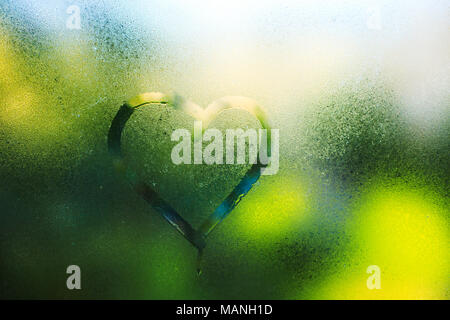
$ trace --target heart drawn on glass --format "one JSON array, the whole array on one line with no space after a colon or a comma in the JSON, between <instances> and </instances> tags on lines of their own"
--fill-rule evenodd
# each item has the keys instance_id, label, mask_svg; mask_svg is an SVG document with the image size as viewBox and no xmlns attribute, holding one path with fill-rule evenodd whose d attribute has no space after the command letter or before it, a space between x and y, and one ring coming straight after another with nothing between
<instances>
[{"instance_id":1,"label":"heart drawn on glass","mask_svg":"<svg viewBox=\"0 0 450 320\"><path fill-rule=\"evenodd\" d=\"M115 116L111 124L108 135L108 148L110 153L114 158L114 164L117 170L122 173L126 171L127 164L122 154L121 145L122 133L128 120L135 111L141 108L147 108L157 105L161 105L181 111L202 122L204 130L221 112L232 109L244 110L257 119L262 129L267 129L267 158L270 158L271 131L264 110L249 98L233 96L226 97L216 100L204 109L193 103L185 101L178 95L168 95L158 92L149 92L137 96L122 105ZM248 170L239 182L218 207L202 223L197 230L188 222L146 182L138 179L132 183L133 189L157 211L180 233L194 246L198 249L197 271L199 275L201 271L200 265L202 254L206 244L206 237L238 204L254 185L267 167L267 161L260 161L261 153L259 153L258 160Z\"/></svg>"}]
</instances>

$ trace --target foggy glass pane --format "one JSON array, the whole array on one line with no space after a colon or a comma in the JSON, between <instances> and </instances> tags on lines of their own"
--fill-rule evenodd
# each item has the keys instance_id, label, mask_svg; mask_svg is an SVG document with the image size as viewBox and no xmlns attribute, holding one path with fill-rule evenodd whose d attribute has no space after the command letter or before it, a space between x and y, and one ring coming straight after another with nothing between
<instances>
[{"instance_id":1,"label":"foggy glass pane","mask_svg":"<svg viewBox=\"0 0 450 320\"><path fill-rule=\"evenodd\" d=\"M66 267L78 264L83 272L82 287L76 298L177 299L448 299L449 147L450 60L448 2L444 1L288 1L283 5L275 1L83 1L49 1L1 0L0 7L0 293L1 298L74 298L74 291L66 289ZM271 129L279 129L279 171L274 175L262 175L226 218L209 233L201 262L202 274L197 276L197 250L133 189L133 182L143 181L197 229L242 180L252 164L175 165L170 158L175 143L171 133L178 128L191 129L194 149L194 115L183 112L195 104L203 108L225 96L247 96L264 109ZM162 92L170 98L132 114L122 133L122 155L130 165L122 175L108 149L108 133L119 108L128 100L147 92ZM225 134L226 129L261 129L261 123L253 114L240 110L223 111L207 126ZM366 289L367 268L374 264L381 269L382 291Z\"/></svg>"}]
</instances>

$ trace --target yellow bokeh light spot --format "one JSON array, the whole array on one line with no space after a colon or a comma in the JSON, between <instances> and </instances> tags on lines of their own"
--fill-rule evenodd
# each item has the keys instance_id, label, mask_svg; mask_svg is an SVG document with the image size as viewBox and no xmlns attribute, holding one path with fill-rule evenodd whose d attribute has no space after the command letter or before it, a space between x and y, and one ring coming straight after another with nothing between
<instances>
[{"instance_id":1,"label":"yellow bokeh light spot","mask_svg":"<svg viewBox=\"0 0 450 320\"><path fill-rule=\"evenodd\" d=\"M18 125L20 121L26 119L26 117L31 115L34 113L33 108L39 101L38 96L31 90L24 87L16 87L6 96L2 100L2 109L0 115L3 121L8 122L14 123L14 125Z\"/></svg>"},{"instance_id":2,"label":"yellow bokeh light spot","mask_svg":"<svg viewBox=\"0 0 450 320\"><path fill-rule=\"evenodd\" d=\"M366 283L367 279L370 275L365 273L363 268L358 274L354 273L346 277L329 280L316 292L312 299L334 299L357 300L406 300L429 299L444 299L443 294L433 288L415 284L414 281L409 282L400 280L399 282L388 277L384 277L382 272L381 283L381 289L368 289Z\"/></svg>"},{"instance_id":3,"label":"yellow bokeh light spot","mask_svg":"<svg viewBox=\"0 0 450 320\"><path fill-rule=\"evenodd\" d=\"M338 265L322 283L315 288L315 298L324 299L448 299L448 273L448 209L442 196L426 187L411 186L400 181L388 184L383 180L366 187L366 192L355 202L353 218L348 231L352 236L352 243L347 251L348 257L338 261ZM372 275L365 272L369 265L377 265L380 269L381 289L368 289L366 280Z\"/></svg>"},{"instance_id":4,"label":"yellow bokeh light spot","mask_svg":"<svg viewBox=\"0 0 450 320\"><path fill-rule=\"evenodd\" d=\"M251 237L282 236L293 229L301 223L305 217L306 199L303 185L296 178L283 177L277 178L269 177L266 179L273 179L273 183L261 183L254 192L251 192L237 207L235 215L238 216L240 229Z\"/></svg>"},{"instance_id":5,"label":"yellow bokeh light spot","mask_svg":"<svg viewBox=\"0 0 450 320\"><path fill-rule=\"evenodd\" d=\"M433 278L443 267L447 262L447 236L446 223L442 216L444 211L430 199L426 198L418 192L407 190L387 190L370 194L369 200L361 209L362 222L361 227L361 238L368 246L371 258L379 264L386 265L392 273L400 275L407 275L407 277L419 277L423 279Z\"/></svg>"}]
</instances>

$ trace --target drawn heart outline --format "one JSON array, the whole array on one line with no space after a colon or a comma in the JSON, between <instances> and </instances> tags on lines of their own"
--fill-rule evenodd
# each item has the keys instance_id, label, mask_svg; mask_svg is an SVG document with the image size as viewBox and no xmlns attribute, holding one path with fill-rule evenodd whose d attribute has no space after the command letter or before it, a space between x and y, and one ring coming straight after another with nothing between
<instances>
[{"instance_id":1,"label":"drawn heart outline","mask_svg":"<svg viewBox=\"0 0 450 320\"><path fill-rule=\"evenodd\" d=\"M121 135L127 121L136 109L153 105L165 105L184 112L190 115L195 119L203 122L203 131L208 127L209 123L223 111L233 109L239 109L247 111L258 120L262 128L267 130L267 157L270 158L271 142L270 127L264 110L253 100L245 97L233 96L224 97L213 102L205 109L189 101L185 101L178 95L167 95L160 92L148 92L134 97L120 107L111 124L108 134L108 149L113 158L113 162L118 172L125 173L127 165L121 154ZM179 232L193 245L198 249L198 261L197 271L200 275L200 264L203 251L206 245L206 236L232 211L258 180L267 164L262 164L259 158L256 163L252 165L238 184L225 199L203 223L197 231L184 219L144 181L138 181L133 186L134 190L139 194L156 210Z\"/></svg>"}]
</instances>

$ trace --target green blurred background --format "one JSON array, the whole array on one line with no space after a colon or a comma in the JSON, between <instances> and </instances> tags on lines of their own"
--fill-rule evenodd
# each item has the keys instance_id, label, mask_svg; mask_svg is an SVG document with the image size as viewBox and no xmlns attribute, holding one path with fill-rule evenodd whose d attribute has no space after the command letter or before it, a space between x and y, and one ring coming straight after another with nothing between
<instances>
[{"instance_id":1,"label":"green blurred background","mask_svg":"<svg viewBox=\"0 0 450 320\"><path fill-rule=\"evenodd\" d=\"M449 149L450 137L449 25L447 1L327 1L323 2L271 1L114 1L24 1L2 0L0 4L0 298L133 299L449 299ZM195 274L196 250L134 192L113 169L106 142L109 126L120 105L131 97L147 91L175 92L203 106L225 95L242 95L257 100L267 111L274 128L280 128L280 171L274 176L263 176L238 206L209 236L200 278ZM82 290L66 289L66 267L73 264L81 266ZM367 290L367 266L380 266L382 290ZM205 210L211 206L201 188L203 181L185 179L201 191L190 205ZM80 29L71 29L66 26L71 4L80 8Z\"/></svg>"}]
</instances>

